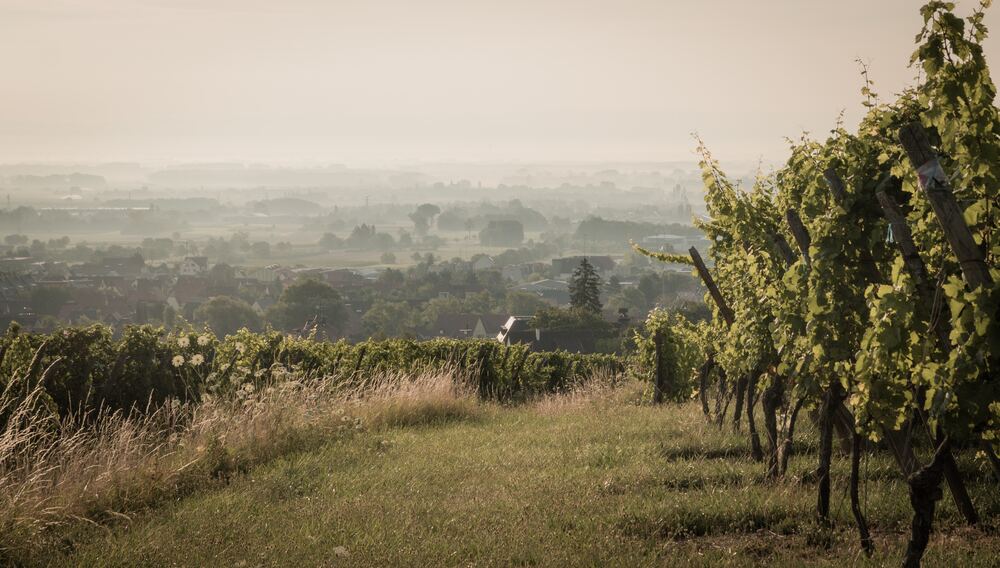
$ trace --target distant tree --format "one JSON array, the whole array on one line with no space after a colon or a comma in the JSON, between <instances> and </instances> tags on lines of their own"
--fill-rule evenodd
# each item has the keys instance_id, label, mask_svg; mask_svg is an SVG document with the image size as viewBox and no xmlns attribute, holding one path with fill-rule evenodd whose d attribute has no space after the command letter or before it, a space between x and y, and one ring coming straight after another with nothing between
<instances>
[{"instance_id":1,"label":"distant tree","mask_svg":"<svg viewBox=\"0 0 1000 568\"><path fill-rule=\"evenodd\" d=\"M602 306L600 298L601 279L594 268L585 257L573 274L569 283L570 301L572 307L595 313L600 313Z\"/></svg>"},{"instance_id":2,"label":"distant tree","mask_svg":"<svg viewBox=\"0 0 1000 568\"><path fill-rule=\"evenodd\" d=\"M395 264L396 260L396 256L391 252L384 252L379 259L382 264Z\"/></svg>"},{"instance_id":3,"label":"distant tree","mask_svg":"<svg viewBox=\"0 0 1000 568\"><path fill-rule=\"evenodd\" d=\"M226 296L215 296L197 308L194 314L195 320L206 323L219 337L233 334L244 327L254 331L261 329L261 319L248 303L239 299Z\"/></svg>"},{"instance_id":4,"label":"distant tree","mask_svg":"<svg viewBox=\"0 0 1000 568\"><path fill-rule=\"evenodd\" d=\"M5 244L13 246L16 245L23 245L28 244L29 240L28 236L21 234L10 234L12 235L7 235L4 239Z\"/></svg>"},{"instance_id":5,"label":"distant tree","mask_svg":"<svg viewBox=\"0 0 1000 568\"><path fill-rule=\"evenodd\" d=\"M578 308L562 308L549 306L537 311L531 321L532 327L548 330L563 330L588 331L598 334L610 333L612 329L612 324L603 319L600 314Z\"/></svg>"},{"instance_id":6,"label":"distant tree","mask_svg":"<svg viewBox=\"0 0 1000 568\"><path fill-rule=\"evenodd\" d=\"M51 249L56 249L61 250L67 248L70 243L70 239L67 235L59 238L49 239L47 246Z\"/></svg>"},{"instance_id":7,"label":"distant tree","mask_svg":"<svg viewBox=\"0 0 1000 568\"><path fill-rule=\"evenodd\" d=\"M168 329L173 327L176 323L177 315L176 311L173 307L168 304L164 306L162 318L163 325Z\"/></svg>"},{"instance_id":8,"label":"distant tree","mask_svg":"<svg viewBox=\"0 0 1000 568\"><path fill-rule=\"evenodd\" d=\"M426 235L430 227L434 217L441 212L440 208L434 204L426 203L418 206L413 213L409 214L409 218L414 222L414 230L417 235L422 238Z\"/></svg>"},{"instance_id":9,"label":"distant tree","mask_svg":"<svg viewBox=\"0 0 1000 568\"><path fill-rule=\"evenodd\" d=\"M363 328L368 335L375 338L404 337L414 337L420 325L420 320L414 309L404 302L391 302L383 300L377 300L361 318Z\"/></svg>"},{"instance_id":10,"label":"distant tree","mask_svg":"<svg viewBox=\"0 0 1000 568\"><path fill-rule=\"evenodd\" d=\"M344 240L332 233L324 233L319 242L319 246L326 250L331 250L344 247Z\"/></svg>"},{"instance_id":11,"label":"distant tree","mask_svg":"<svg viewBox=\"0 0 1000 568\"><path fill-rule=\"evenodd\" d=\"M339 293L332 287L325 283L316 280L306 279L294 283L283 291L277 303L268 310L267 319L274 325L285 330L300 328L313 321L322 328L340 329L346 316L346 309Z\"/></svg>"},{"instance_id":12,"label":"distant tree","mask_svg":"<svg viewBox=\"0 0 1000 568\"><path fill-rule=\"evenodd\" d=\"M30 303L33 309L37 314L54 316L58 314L61 308L70 301L71 297L70 293L63 288L42 286L32 288L30 295Z\"/></svg>"},{"instance_id":13,"label":"distant tree","mask_svg":"<svg viewBox=\"0 0 1000 568\"><path fill-rule=\"evenodd\" d=\"M612 275L609 279L606 285L606 290L609 295L620 293L622 289L621 282L617 275Z\"/></svg>"},{"instance_id":14,"label":"distant tree","mask_svg":"<svg viewBox=\"0 0 1000 568\"><path fill-rule=\"evenodd\" d=\"M504 305L505 310L508 315L533 315L539 310L549 307L548 303L536 294L521 291L511 290L506 293Z\"/></svg>"},{"instance_id":15,"label":"distant tree","mask_svg":"<svg viewBox=\"0 0 1000 568\"><path fill-rule=\"evenodd\" d=\"M265 241L255 241L250 246L250 253L259 258L269 258L271 251L271 247L269 243Z\"/></svg>"},{"instance_id":16,"label":"distant tree","mask_svg":"<svg viewBox=\"0 0 1000 568\"><path fill-rule=\"evenodd\" d=\"M231 265L224 263L217 263L207 272L207 280L212 293L219 295L231 295L236 293L237 286L236 277L236 270Z\"/></svg>"},{"instance_id":17,"label":"distant tree","mask_svg":"<svg viewBox=\"0 0 1000 568\"><path fill-rule=\"evenodd\" d=\"M494 220L489 223L479 234L481 244L485 246L508 246L506 247L520 246L524 239L524 231L523 226L519 221L513 220Z\"/></svg>"},{"instance_id":18,"label":"distant tree","mask_svg":"<svg viewBox=\"0 0 1000 568\"><path fill-rule=\"evenodd\" d=\"M380 273L376 281L379 287L393 289L401 287L405 281L405 277L402 271L389 268Z\"/></svg>"}]
</instances>

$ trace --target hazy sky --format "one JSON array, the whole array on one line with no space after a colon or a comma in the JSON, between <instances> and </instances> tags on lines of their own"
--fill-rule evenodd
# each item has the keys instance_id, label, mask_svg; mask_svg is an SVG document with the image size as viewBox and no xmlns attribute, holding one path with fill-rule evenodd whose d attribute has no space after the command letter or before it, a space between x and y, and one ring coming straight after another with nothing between
<instances>
[{"instance_id":1,"label":"hazy sky","mask_svg":"<svg viewBox=\"0 0 1000 568\"><path fill-rule=\"evenodd\" d=\"M868 61L878 90L888 96L913 80L907 64L920 23L919 1L717 0L713 2L661 0L0 0L0 161L233 160L383 164L413 161L670 160L693 158L690 132L698 130L721 159L784 159L784 136L796 136L804 129L823 135L843 108L851 124L859 118L861 82L856 57ZM986 44L991 61L1000 61L996 38ZM993 9L986 22L1000 35L1000 18ZM960 1L959 10L967 14L975 4Z\"/></svg>"}]
</instances>

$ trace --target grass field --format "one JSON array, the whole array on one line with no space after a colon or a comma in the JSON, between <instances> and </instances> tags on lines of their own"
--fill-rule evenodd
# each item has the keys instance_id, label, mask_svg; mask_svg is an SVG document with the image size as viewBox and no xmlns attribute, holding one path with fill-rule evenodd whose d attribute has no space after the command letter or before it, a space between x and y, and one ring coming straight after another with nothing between
<instances>
[{"instance_id":1,"label":"grass field","mask_svg":"<svg viewBox=\"0 0 1000 568\"><path fill-rule=\"evenodd\" d=\"M814 524L814 486L807 473L815 467L813 455L793 458L791 478L771 485L762 480L762 466L747 460L742 437L705 425L696 405L654 407L635 404L631 391L593 397L560 398L516 408L484 406L475 412L444 415L430 424L369 428L275 460L232 479L227 485L199 492L99 528L79 529L39 564L101 566L458 566L677 565L872 566L899 565L910 522L906 486L884 455L866 458L862 498L879 547L875 557L867 560L856 543L845 489L847 459L836 459L832 530ZM1000 555L1000 538L989 524L977 530L963 527L948 494L940 503L937 528L925 558L927 566L996 566ZM1000 498L986 473L965 461L974 498L985 518L997 519ZM803 426L804 450L814 443L813 432Z\"/></svg>"}]
</instances>

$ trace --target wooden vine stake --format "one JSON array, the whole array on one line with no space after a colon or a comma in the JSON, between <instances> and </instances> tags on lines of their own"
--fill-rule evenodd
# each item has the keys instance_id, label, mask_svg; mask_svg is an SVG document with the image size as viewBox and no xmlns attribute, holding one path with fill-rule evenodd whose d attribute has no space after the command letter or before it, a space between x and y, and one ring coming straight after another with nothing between
<instances>
[{"instance_id":1,"label":"wooden vine stake","mask_svg":"<svg viewBox=\"0 0 1000 568\"><path fill-rule=\"evenodd\" d=\"M965 280L971 290L992 283L983 250L975 241L971 231L965 223L963 214L954 196L951 185L941 166L937 156L931 147L926 131L918 122L902 127L899 133L900 141L918 175L918 183L931 205L953 253L960 263Z\"/></svg>"},{"instance_id":2,"label":"wooden vine stake","mask_svg":"<svg viewBox=\"0 0 1000 568\"><path fill-rule=\"evenodd\" d=\"M654 389L654 403L659 404L663 402L665 397L666 383L663 356L663 334L661 329L657 329L654 334L653 341L654 339L655 366Z\"/></svg>"},{"instance_id":3,"label":"wooden vine stake","mask_svg":"<svg viewBox=\"0 0 1000 568\"><path fill-rule=\"evenodd\" d=\"M892 229L893 238L902 257L907 270L914 282L920 304L933 309L936 293L935 286L931 284L925 264L916 247L906 220L895 201L887 194L880 191L876 195L884 214ZM954 457L949 450L942 454L942 469L957 507L969 524L978 524L979 517L968 493ZM951 350L950 335L950 309L944 304L937 319L931 323L937 342L941 350L946 353Z\"/></svg>"},{"instance_id":4,"label":"wooden vine stake","mask_svg":"<svg viewBox=\"0 0 1000 568\"><path fill-rule=\"evenodd\" d=\"M899 140L917 174L918 184L930 203L952 251L960 264L964 278L971 291L992 283L983 251L975 241L952 190L951 185L930 142L926 130L917 122L902 127L899 132ZM931 463L923 467L909 478L910 499L914 514L905 562L905 566L919 566L930 535L936 503L941 497L940 484L945 472L950 452L950 441L946 435L938 435L938 449Z\"/></svg>"},{"instance_id":5,"label":"wooden vine stake","mask_svg":"<svg viewBox=\"0 0 1000 568\"><path fill-rule=\"evenodd\" d=\"M800 250L803 260L807 266L811 266L811 260L809 254L809 249L811 242L810 237L798 213L795 209L788 209L786 212L786 221Z\"/></svg>"},{"instance_id":6,"label":"wooden vine stake","mask_svg":"<svg viewBox=\"0 0 1000 568\"><path fill-rule=\"evenodd\" d=\"M763 453L753 417L752 407L755 399L749 390L756 387L756 375L749 377L742 377L737 381L736 390L736 406L734 414L734 427L738 428L741 409L744 398L744 393L747 393L747 408L748 428L750 436L752 457L756 461L763 461ZM735 319L734 313L725 300L699 253L695 247L690 247L689 252L696 269L718 308L726 324L731 327Z\"/></svg>"}]
</instances>

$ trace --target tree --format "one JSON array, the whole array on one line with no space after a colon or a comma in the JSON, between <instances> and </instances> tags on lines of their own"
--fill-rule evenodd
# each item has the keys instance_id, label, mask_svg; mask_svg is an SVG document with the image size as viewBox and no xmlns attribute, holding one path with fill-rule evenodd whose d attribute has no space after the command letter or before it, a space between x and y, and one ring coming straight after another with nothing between
<instances>
[{"instance_id":1,"label":"tree","mask_svg":"<svg viewBox=\"0 0 1000 568\"><path fill-rule=\"evenodd\" d=\"M332 287L325 283L307 278L293 284L283 291L277 303L268 311L267 318L276 327L287 329L300 328L312 322L321 327L336 329L340 328L346 316L346 309L339 293Z\"/></svg>"},{"instance_id":2,"label":"tree","mask_svg":"<svg viewBox=\"0 0 1000 568\"><path fill-rule=\"evenodd\" d=\"M344 241L336 235L332 233L324 233L319 242L319 246L326 250L331 250L344 247Z\"/></svg>"},{"instance_id":3,"label":"tree","mask_svg":"<svg viewBox=\"0 0 1000 568\"><path fill-rule=\"evenodd\" d=\"M256 241L250 245L250 250L253 255L259 258L265 258L269 257L271 252L271 247L269 242L263 241Z\"/></svg>"},{"instance_id":4,"label":"tree","mask_svg":"<svg viewBox=\"0 0 1000 568\"><path fill-rule=\"evenodd\" d=\"M601 279L594 268L585 257L573 274L569 284L570 300L572 307L595 313L600 313L602 306L600 298Z\"/></svg>"},{"instance_id":5,"label":"tree","mask_svg":"<svg viewBox=\"0 0 1000 568\"><path fill-rule=\"evenodd\" d=\"M552 331L584 331L591 332L597 335L603 335L611 333L613 325L597 313L578 308L562 308L549 306L541 309L536 312L531 321L531 326L540 329Z\"/></svg>"},{"instance_id":6,"label":"tree","mask_svg":"<svg viewBox=\"0 0 1000 568\"><path fill-rule=\"evenodd\" d=\"M361 318L362 325L366 333L370 336L379 338L396 337L414 337L420 324L418 315L406 302L390 302L383 300L377 300Z\"/></svg>"},{"instance_id":7,"label":"tree","mask_svg":"<svg viewBox=\"0 0 1000 568\"><path fill-rule=\"evenodd\" d=\"M485 246L501 246L512 247L521 245L524 239L524 231L523 226L519 221L513 220L494 220L489 223L479 234L481 244Z\"/></svg>"},{"instance_id":8,"label":"tree","mask_svg":"<svg viewBox=\"0 0 1000 568\"><path fill-rule=\"evenodd\" d=\"M242 328L247 328L253 331L259 330L261 326L261 319L248 303L239 299L226 296L215 296L197 308L194 314L195 320L206 323L218 336L232 335Z\"/></svg>"},{"instance_id":9,"label":"tree","mask_svg":"<svg viewBox=\"0 0 1000 568\"><path fill-rule=\"evenodd\" d=\"M538 295L528 292L512 290L507 292L505 299L504 308L509 315L533 315L539 310L546 308L550 305Z\"/></svg>"},{"instance_id":10,"label":"tree","mask_svg":"<svg viewBox=\"0 0 1000 568\"><path fill-rule=\"evenodd\" d=\"M391 252L384 252L380 258L380 262L384 264L395 264L396 260L395 255Z\"/></svg>"},{"instance_id":11,"label":"tree","mask_svg":"<svg viewBox=\"0 0 1000 568\"><path fill-rule=\"evenodd\" d=\"M16 245L24 245L29 243L29 239L26 235L20 234L13 234L5 236L4 240L5 244L13 246Z\"/></svg>"},{"instance_id":12,"label":"tree","mask_svg":"<svg viewBox=\"0 0 1000 568\"><path fill-rule=\"evenodd\" d=\"M435 216L441 212L440 208L433 204L426 203L418 206L414 212L409 214L409 218L414 222L414 231L420 238L426 235Z\"/></svg>"},{"instance_id":13,"label":"tree","mask_svg":"<svg viewBox=\"0 0 1000 568\"><path fill-rule=\"evenodd\" d=\"M617 294L622 291L621 281L617 275L612 275L609 279L606 286L606 290L609 295Z\"/></svg>"}]
</instances>

